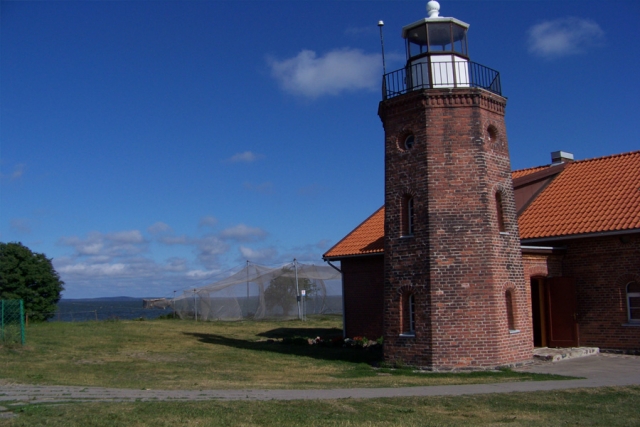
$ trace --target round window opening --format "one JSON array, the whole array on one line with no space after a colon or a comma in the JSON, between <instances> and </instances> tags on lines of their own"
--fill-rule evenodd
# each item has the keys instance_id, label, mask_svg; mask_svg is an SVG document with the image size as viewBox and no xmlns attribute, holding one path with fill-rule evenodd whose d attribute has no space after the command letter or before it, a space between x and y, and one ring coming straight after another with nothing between
<instances>
[{"instance_id":1,"label":"round window opening","mask_svg":"<svg viewBox=\"0 0 640 427\"><path fill-rule=\"evenodd\" d=\"M415 143L415 139L414 135L408 135L405 140L404 143L404 145L405 149L409 150L412 149Z\"/></svg>"}]
</instances>

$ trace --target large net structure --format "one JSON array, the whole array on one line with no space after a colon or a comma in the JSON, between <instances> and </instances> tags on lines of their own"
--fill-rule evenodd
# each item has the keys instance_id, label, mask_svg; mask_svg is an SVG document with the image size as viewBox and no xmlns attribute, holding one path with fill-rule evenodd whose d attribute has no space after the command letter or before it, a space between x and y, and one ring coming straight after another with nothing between
<instances>
[{"instance_id":1,"label":"large net structure","mask_svg":"<svg viewBox=\"0 0 640 427\"><path fill-rule=\"evenodd\" d=\"M341 273L332 267L311 265L294 262L275 268L249 263L245 267L228 277L213 283L197 288L186 290L180 295L172 299L164 299L144 300L145 308L172 308L180 318L207 321L224 321L248 319L259 320L273 318L303 318L308 315L321 314L342 314Z\"/></svg>"}]
</instances>

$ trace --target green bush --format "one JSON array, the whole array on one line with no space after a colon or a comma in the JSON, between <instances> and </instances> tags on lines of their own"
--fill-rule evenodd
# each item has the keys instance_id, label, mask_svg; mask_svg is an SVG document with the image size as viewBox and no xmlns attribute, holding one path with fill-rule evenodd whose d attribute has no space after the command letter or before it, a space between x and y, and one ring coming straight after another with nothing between
<instances>
[{"instance_id":1,"label":"green bush","mask_svg":"<svg viewBox=\"0 0 640 427\"><path fill-rule=\"evenodd\" d=\"M24 308L29 317L29 321L42 321L52 317L57 309L56 305L60 298L64 283L60 278L49 259L43 254L35 253L20 243L0 243L0 299L11 300L20 299L24 300Z\"/></svg>"}]
</instances>

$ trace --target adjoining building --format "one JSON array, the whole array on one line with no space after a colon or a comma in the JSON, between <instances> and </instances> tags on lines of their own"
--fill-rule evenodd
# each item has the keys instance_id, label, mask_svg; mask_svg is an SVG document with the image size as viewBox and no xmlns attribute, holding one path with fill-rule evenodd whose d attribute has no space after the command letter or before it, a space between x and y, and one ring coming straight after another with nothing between
<instances>
[{"instance_id":1,"label":"adjoining building","mask_svg":"<svg viewBox=\"0 0 640 427\"><path fill-rule=\"evenodd\" d=\"M574 162L570 153L555 152L552 165L511 172L505 120L506 99L502 96L498 72L469 60L467 40L468 24L453 18L440 18L438 2L428 2L429 17L402 28L407 50L406 68L385 74L379 113L385 132L385 205L323 255L326 261L340 261L343 275L344 325L346 336L384 337L385 360L437 370L479 368L520 364L531 359L534 345L555 347L585 345L625 351L640 351L640 152Z\"/></svg>"}]
</instances>

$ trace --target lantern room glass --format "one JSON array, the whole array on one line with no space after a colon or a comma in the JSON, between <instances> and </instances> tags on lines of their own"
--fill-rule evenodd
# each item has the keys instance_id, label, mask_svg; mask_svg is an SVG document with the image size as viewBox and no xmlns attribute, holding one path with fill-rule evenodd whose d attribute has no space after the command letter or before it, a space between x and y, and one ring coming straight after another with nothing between
<instances>
[{"instance_id":1,"label":"lantern room glass","mask_svg":"<svg viewBox=\"0 0 640 427\"><path fill-rule=\"evenodd\" d=\"M454 53L468 58L467 28L450 21L445 22L427 22L410 29L407 33L407 51L409 59L429 53Z\"/></svg>"}]
</instances>

